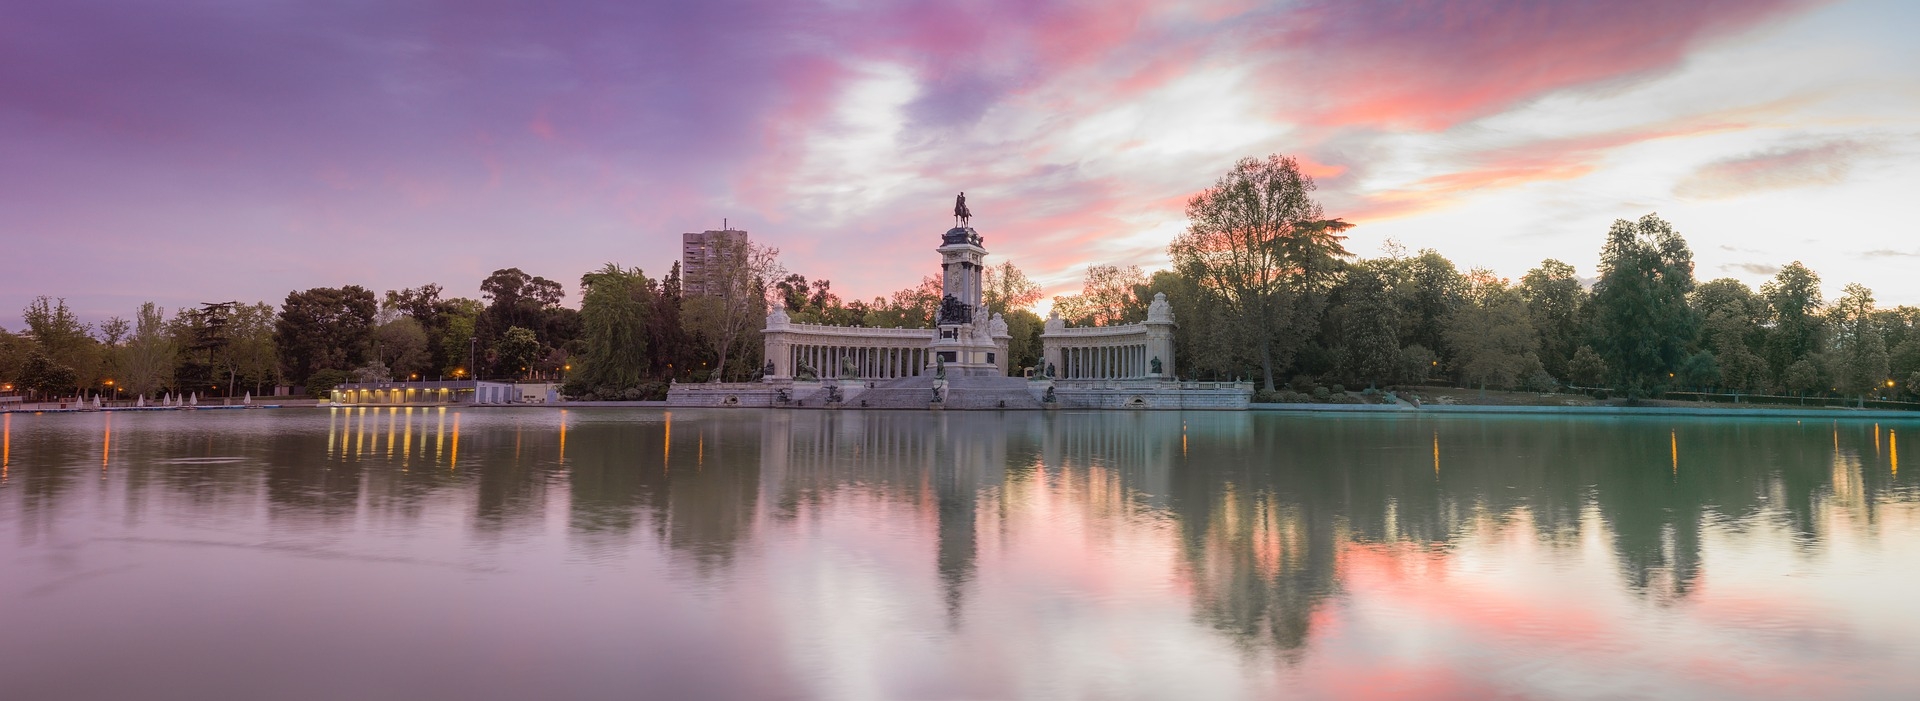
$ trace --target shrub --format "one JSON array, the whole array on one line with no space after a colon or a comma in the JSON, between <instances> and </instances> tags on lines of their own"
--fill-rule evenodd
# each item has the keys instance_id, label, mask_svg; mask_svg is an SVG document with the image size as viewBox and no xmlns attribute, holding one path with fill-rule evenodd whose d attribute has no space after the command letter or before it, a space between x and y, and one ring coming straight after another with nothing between
<instances>
[{"instance_id":1,"label":"shrub","mask_svg":"<svg viewBox=\"0 0 1920 701\"><path fill-rule=\"evenodd\" d=\"M1312 396L1315 401L1325 402L1330 399L1331 394L1327 387L1320 385L1316 385L1312 387Z\"/></svg>"},{"instance_id":2,"label":"shrub","mask_svg":"<svg viewBox=\"0 0 1920 701\"><path fill-rule=\"evenodd\" d=\"M325 399L329 397L332 390L337 386L348 382L350 378L347 372L334 369L324 369L315 372L307 378L306 387L310 396L316 399Z\"/></svg>"},{"instance_id":3,"label":"shrub","mask_svg":"<svg viewBox=\"0 0 1920 701\"><path fill-rule=\"evenodd\" d=\"M1310 392L1312 388L1316 383L1311 376L1302 374L1294 376L1288 385L1293 391L1303 393Z\"/></svg>"},{"instance_id":4,"label":"shrub","mask_svg":"<svg viewBox=\"0 0 1920 701\"><path fill-rule=\"evenodd\" d=\"M1343 384L1334 384L1331 389L1332 393L1337 394L1344 394L1346 390Z\"/></svg>"}]
</instances>

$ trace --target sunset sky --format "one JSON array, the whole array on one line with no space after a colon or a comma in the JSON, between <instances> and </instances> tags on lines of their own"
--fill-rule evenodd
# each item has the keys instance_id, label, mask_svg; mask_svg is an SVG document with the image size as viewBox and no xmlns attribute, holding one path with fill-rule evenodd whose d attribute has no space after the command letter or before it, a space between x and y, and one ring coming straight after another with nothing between
<instances>
[{"instance_id":1,"label":"sunset sky","mask_svg":"<svg viewBox=\"0 0 1920 701\"><path fill-rule=\"evenodd\" d=\"M572 307L580 273L611 260L663 275L677 256L679 234L731 224L782 250L785 265L850 297L873 298L932 275L955 192L965 190L993 260L1011 259L1055 294L1075 291L1090 262L1165 266L1165 243L1184 226L1183 203L1245 155L1295 154L1318 179L1327 214L1353 221L1351 249L1373 256L1387 237L1515 278L1546 257L1562 258L1590 277L1609 222L1658 211L1693 243L1700 277L1762 282L1782 264L1800 259L1822 275L1830 297L1849 281L1873 287L1881 304L1920 304L1920 39L1920 4L1900 1L1672 0L1462 0L1254 2L761 0L685 2L372 2L0 0L0 327L19 329L18 310L37 294L64 297L86 319L130 315L142 300L171 307L225 299L281 301L290 290L358 283L378 291L435 282L468 297L494 268L515 267L567 283Z\"/></svg>"}]
</instances>

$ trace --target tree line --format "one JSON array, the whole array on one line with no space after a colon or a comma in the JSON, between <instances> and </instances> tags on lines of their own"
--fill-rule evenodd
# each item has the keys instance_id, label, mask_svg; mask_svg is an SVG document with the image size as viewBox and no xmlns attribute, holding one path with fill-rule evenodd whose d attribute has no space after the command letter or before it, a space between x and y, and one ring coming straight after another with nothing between
<instances>
[{"instance_id":1,"label":"tree line","mask_svg":"<svg viewBox=\"0 0 1920 701\"><path fill-rule=\"evenodd\" d=\"M1407 251L1390 241L1380 257L1358 258L1344 247L1346 222L1325 217L1310 195L1316 186L1292 158L1244 159L1187 205L1189 225L1167 248L1173 268L1146 276L1137 269L1091 268L1082 296L1056 300L1056 308L1080 323L1129 323L1141 320L1154 293L1166 292L1180 324L1175 338L1180 374L1191 377L1256 379L1264 398L1318 383L1373 386L1444 381L1472 387L1547 391L1572 386L1645 397L1681 390L1840 396L1890 399L1920 396L1920 307L1881 308L1865 285L1847 284L1840 299L1823 300L1819 276L1799 262L1789 263L1757 291L1732 278L1697 281L1691 249L1673 225L1654 214L1614 222L1602 239L1597 276L1589 288L1565 262L1548 258L1515 282L1478 267L1464 271L1435 250Z\"/></svg>"},{"instance_id":2,"label":"tree line","mask_svg":"<svg viewBox=\"0 0 1920 701\"><path fill-rule=\"evenodd\" d=\"M1092 265L1080 293L1054 297L1053 311L1075 325L1100 326L1141 322L1154 295L1166 293L1176 314L1176 375L1200 379L1254 379L1263 400L1319 383L1376 386L1448 382L1463 386L1544 391L1574 386L1648 397L1679 390L1896 398L1920 396L1920 308L1877 306L1869 288L1849 283L1838 300L1823 300L1818 275L1794 261L1756 291L1731 277L1697 282L1691 250L1674 226L1654 215L1614 222L1603 238L1597 275L1589 287L1567 263L1548 258L1515 282L1478 267L1464 271L1434 249L1410 253L1391 241L1376 258L1360 258L1345 248L1347 222L1327 217L1312 195L1316 184L1290 157L1244 158L1187 204L1189 226L1167 246L1172 268L1148 274L1136 266ZM0 388L37 396L153 396L164 393L230 396L292 384L320 397L339 383L435 379L561 380L566 395L586 399L662 398L669 382L755 380L764 367L759 332L771 305L783 305L794 322L888 328L931 328L943 295L939 277L869 300L840 298L829 281L787 271L775 250L740 239L719 243L706 267L705 294L687 295L679 263L659 278L611 263L580 276L578 310L564 306L568 286L515 268L497 270L480 282L480 299L447 296L438 283L377 294L358 285L290 292L279 306L230 302L173 310L145 303L128 318L82 323L59 298L39 297L26 305L19 333L0 328ZM1040 366L1041 289L1010 261L985 270L985 306L1008 321L1014 372Z\"/></svg>"}]
</instances>

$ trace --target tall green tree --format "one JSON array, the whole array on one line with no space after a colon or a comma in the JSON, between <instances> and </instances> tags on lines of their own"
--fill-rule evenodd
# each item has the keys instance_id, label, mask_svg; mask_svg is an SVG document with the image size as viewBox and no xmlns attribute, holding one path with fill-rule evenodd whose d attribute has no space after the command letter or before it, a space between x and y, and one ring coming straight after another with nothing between
<instances>
[{"instance_id":1,"label":"tall green tree","mask_svg":"<svg viewBox=\"0 0 1920 701\"><path fill-rule=\"evenodd\" d=\"M1536 352L1539 342L1528 316L1528 308L1523 295L1489 273L1471 276L1478 281L1468 296L1469 300L1457 308L1447 321L1447 334L1455 371L1463 384L1482 388L1516 386L1526 373L1538 365Z\"/></svg>"},{"instance_id":2,"label":"tall green tree","mask_svg":"<svg viewBox=\"0 0 1920 701\"><path fill-rule=\"evenodd\" d=\"M1569 379L1568 364L1585 335L1580 312L1587 299L1587 292L1578 279L1575 268L1559 260L1547 259L1523 276L1518 287L1519 294L1526 303L1530 320L1539 337L1539 357L1544 369L1554 377L1564 380Z\"/></svg>"},{"instance_id":3,"label":"tall green tree","mask_svg":"<svg viewBox=\"0 0 1920 701\"><path fill-rule=\"evenodd\" d=\"M39 397L54 397L61 396L76 389L79 383L76 372L71 366L62 363L36 348L28 357L22 368L17 382L18 386Z\"/></svg>"},{"instance_id":4,"label":"tall green tree","mask_svg":"<svg viewBox=\"0 0 1920 701\"><path fill-rule=\"evenodd\" d=\"M1392 382L1400 379L1404 365L1400 343L1400 325L1399 310L1389 286L1393 272L1391 268L1379 261L1369 261L1350 267L1343 283L1338 343L1345 349L1345 356L1353 377L1370 385Z\"/></svg>"},{"instance_id":5,"label":"tall green tree","mask_svg":"<svg viewBox=\"0 0 1920 701\"><path fill-rule=\"evenodd\" d=\"M178 360L177 348L172 335L167 332L164 309L151 302L142 304L135 317L133 332L123 348L121 387L136 396L152 394L171 383Z\"/></svg>"},{"instance_id":6,"label":"tall green tree","mask_svg":"<svg viewBox=\"0 0 1920 701\"><path fill-rule=\"evenodd\" d=\"M523 377L530 371L540 356L542 347L533 331L515 326L506 330L492 348L495 364L501 373L513 377Z\"/></svg>"},{"instance_id":7,"label":"tall green tree","mask_svg":"<svg viewBox=\"0 0 1920 701\"><path fill-rule=\"evenodd\" d=\"M1776 380L1795 390L1794 383L1787 381L1786 372L1789 367L1818 353L1824 344L1823 334L1825 322L1819 276L1798 261L1794 261L1780 270L1773 280L1761 286L1760 295L1768 304L1770 326L1765 342L1765 356ZM1799 373L1800 379L1805 379L1807 371Z\"/></svg>"},{"instance_id":8,"label":"tall green tree","mask_svg":"<svg viewBox=\"0 0 1920 701\"><path fill-rule=\"evenodd\" d=\"M1613 224L1601 253L1600 278L1593 291L1597 335L1594 343L1621 387L1638 392L1654 392L1666 386L1687 356L1697 334L1697 323L1686 300L1694 285L1692 252L1682 237L1669 223L1650 213L1637 221L1618 220Z\"/></svg>"},{"instance_id":9,"label":"tall green tree","mask_svg":"<svg viewBox=\"0 0 1920 701\"><path fill-rule=\"evenodd\" d=\"M1348 254L1339 235L1348 225L1337 220L1324 220L1322 207L1309 196L1316 185L1293 158L1274 155L1264 159L1244 158L1207 190L1193 197L1187 205L1188 227L1167 249L1177 271L1209 290L1225 307L1238 325L1243 345L1259 367L1265 391L1275 391L1275 375L1289 365L1298 343L1315 328L1331 278Z\"/></svg>"},{"instance_id":10,"label":"tall green tree","mask_svg":"<svg viewBox=\"0 0 1920 701\"><path fill-rule=\"evenodd\" d=\"M584 352L570 379L579 386L595 389L625 390L636 387L649 370L648 333L650 319L655 309L653 284L639 268L625 269L612 262L583 276L581 281ZM804 290L805 282L803 277L798 286Z\"/></svg>"},{"instance_id":11,"label":"tall green tree","mask_svg":"<svg viewBox=\"0 0 1920 701\"><path fill-rule=\"evenodd\" d=\"M301 385L315 370L330 369L346 372L361 367L368 358L371 329L378 307L375 297L371 291L356 284L338 288L314 288L301 292L290 292L283 304L274 335L276 349L281 360L284 374L290 381Z\"/></svg>"},{"instance_id":12,"label":"tall green tree","mask_svg":"<svg viewBox=\"0 0 1920 701\"><path fill-rule=\"evenodd\" d=\"M63 300L41 295L32 300L22 311L23 321L37 348L53 365L47 367L66 368L66 372L41 377L72 377L72 384L60 391L70 390L78 393L94 386L105 360L104 350L94 337L92 324L80 321Z\"/></svg>"},{"instance_id":13,"label":"tall green tree","mask_svg":"<svg viewBox=\"0 0 1920 701\"><path fill-rule=\"evenodd\" d=\"M1857 283L1850 283L1844 289L1844 293L1828 311L1829 324L1832 334L1832 378L1835 388L1844 393L1854 395L1864 400L1868 394L1886 387L1890 379L1889 359L1883 336L1874 323L1875 302L1871 290Z\"/></svg>"},{"instance_id":14,"label":"tall green tree","mask_svg":"<svg viewBox=\"0 0 1920 701\"><path fill-rule=\"evenodd\" d=\"M396 379L410 379L427 368L431 360L429 336L421 323L412 317L403 315L379 325L372 330L371 337L373 355Z\"/></svg>"},{"instance_id":15,"label":"tall green tree","mask_svg":"<svg viewBox=\"0 0 1920 701\"><path fill-rule=\"evenodd\" d=\"M1760 391L1770 383L1772 375L1759 352L1762 348L1767 310L1766 302L1740 281L1730 278L1721 278L1700 284L1689 298L1695 314L1701 323L1700 344L1702 350L1711 354L1717 367L1721 386L1744 391Z\"/></svg>"},{"instance_id":16,"label":"tall green tree","mask_svg":"<svg viewBox=\"0 0 1920 701\"><path fill-rule=\"evenodd\" d=\"M1394 287L1401 311L1403 342L1437 351L1443 364L1450 360L1450 346L1446 337L1446 323L1457 308L1466 303L1469 283L1451 260L1431 249L1423 249L1415 256L1398 261L1399 278Z\"/></svg>"},{"instance_id":17,"label":"tall green tree","mask_svg":"<svg viewBox=\"0 0 1920 701\"><path fill-rule=\"evenodd\" d=\"M250 305L244 304L235 306L229 324L228 334L230 341L229 352L233 370L238 378L239 386L251 386L253 394L262 394L281 382L278 359L274 338L277 313L270 304L262 301Z\"/></svg>"}]
</instances>

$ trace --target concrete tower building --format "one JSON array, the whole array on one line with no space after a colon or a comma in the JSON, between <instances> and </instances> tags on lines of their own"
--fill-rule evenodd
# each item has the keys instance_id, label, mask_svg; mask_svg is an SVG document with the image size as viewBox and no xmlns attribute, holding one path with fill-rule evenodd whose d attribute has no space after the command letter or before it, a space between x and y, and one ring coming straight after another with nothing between
<instances>
[{"instance_id":1,"label":"concrete tower building","mask_svg":"<svg viewBox=\"0 0 1920 701\"><path fill-rule=\"evenodd\" d=\"M709 276L716 266L721 265L726 251L745 247L749 240L747 231L725 228L695 233L683 233L682 270L683 293L691 297L707 294Z\"/></svg>"}]
</instances>

